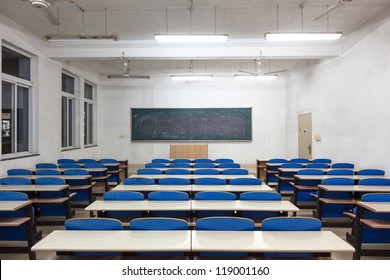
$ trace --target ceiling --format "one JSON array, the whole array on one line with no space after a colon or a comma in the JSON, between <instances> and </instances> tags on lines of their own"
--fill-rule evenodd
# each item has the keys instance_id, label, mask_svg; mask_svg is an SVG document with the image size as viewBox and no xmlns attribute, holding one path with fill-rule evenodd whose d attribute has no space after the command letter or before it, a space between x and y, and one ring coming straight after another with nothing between
<instances>
[{"instance_id":1,"label":"ceiling","mask_svg":"<svg viewBox=\"0 0 390 280\"><path fill-rule=\"evenodd\" d=\"M342 6L318 20L313 19L331 5L336 4L338 0L194 0L191 18L189 10L190 1L186 0L69 0L56 0L50 9L59 17L60 24L58 27L49 22L45 16L45 12L32 6L23 0L0 0L0 12L17 22L41 38L48 34L107 34L119 34L121 40L115 43L100 45L93 44L73 45L48 42L49 56L59 60L77 60L99 73L121 72L121 68L119 58L124 51L127 57L135 61L132 68L138 72L152 70L157 74L174 71L178 72L182 69L188 69L189 62L177 62L177 60L195 60L199 69L212 69L222 73L246 68L252 71L254 67L253 59L262 55L264 59L271 59L271 71L287 69L300 59L314 59L337 56L338 47L336 43L303 45L270 44L264 41L263 36L265 32L316 32L339 31L347 35L385 9L390 9L390 0L355 0ZM167 46L155 45L153 34L190 34L229 34L229 43L225 46ZM262 67L269 68L268 61L264 60ZM298 7L303 3L303 10ZM280 10L277 15L277 4Z\"/></svg>"}]
</instances>

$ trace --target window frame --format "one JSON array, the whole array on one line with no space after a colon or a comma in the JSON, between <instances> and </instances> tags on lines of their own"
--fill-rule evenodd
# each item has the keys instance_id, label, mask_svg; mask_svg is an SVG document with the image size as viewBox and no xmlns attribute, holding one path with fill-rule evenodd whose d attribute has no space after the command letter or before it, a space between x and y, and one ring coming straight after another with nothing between
<instances>
[{"instance_id":1,"label":"window frame","mask_svg":"<svg viewBox=\"0 0 390 280\"><path fill-rule=\"evenodd\" d=\"M83 123L84 127L83 134L83 139L84 147L88 147L97 145L96 144L96 104L95 99L96 101L96 95L97 87L94 83L87 81L89 80L84 80L84 91L83 116L84 116ZM85 95L85 86L88 85L92 87L92 99L86 98ZM92 120L90 120L90 109L92 106ZM93 138L91 142L89 141L90 137ZM87 112L85 109L85 105L87 105ZM87 127L87 134L86 136L85 130ZM91 128L89 125L91 122ZM91 130L92 128L92 132L91 134Z\"/></svg>"}]
</instances>

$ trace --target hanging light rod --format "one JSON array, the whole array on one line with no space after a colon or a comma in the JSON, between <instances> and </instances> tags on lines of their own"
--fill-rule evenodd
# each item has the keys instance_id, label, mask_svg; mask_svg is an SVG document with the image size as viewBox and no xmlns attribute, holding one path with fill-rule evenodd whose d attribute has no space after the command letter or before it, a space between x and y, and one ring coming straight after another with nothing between
<instances>
[{"instance_id":1,"label":"hanging light rod","mask_svg":"<svg viewBox=\"0 0 390 280\"><path fill-rule=\"evenodd\" d=\"M336 32L334 33L265 33L265 39L269 41L326 41L337 40L341 38L343 34L340 32Z\"/></svg>"},{"instance_id":2,"label":"hanging light rod","mask_svg":"<svg viewBox=\"0 0 390 280\"><path fill-rule=\"evenodd\" d=\"M119 35L115 34L110 34L112 35L45 35L44 37L45 41L50 42L48 41L67 42L79 42L94 41L92 42L101 41L119 41Z\"/></svg>"},{"instance_id":3,"label":"hanging light rod","mask_svg":"<svg viewBox=\"0 0 390 280\"><path fill-rule=\"evenodd\" d=\"M213 80L213 75L171 75L171 80L174 81L209 81Z\"/></svg>"},{"instance_id":4,"label":"hanging light rod","mask_svg":"<svg viewBox=\"0 0 390 280\"><path fill-rule=\"evenodd\" d=\"M228 35L224 34L220 35L187 35L175 35L159 34L155 34L154 37L157 42L170 43L222 43L227 41L228 39Z\"/></svg>"}]
</instances>

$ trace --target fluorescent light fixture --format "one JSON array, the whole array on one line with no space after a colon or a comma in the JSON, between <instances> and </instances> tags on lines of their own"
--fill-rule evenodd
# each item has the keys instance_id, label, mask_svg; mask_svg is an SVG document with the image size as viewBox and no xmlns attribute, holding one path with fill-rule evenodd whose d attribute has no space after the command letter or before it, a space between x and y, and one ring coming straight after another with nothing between
<instances>
[{"instance_id":1,"label":"fluorescent light fixture","mask_svg":"<svg viewBox=\"0 0 390 280\"><path fill-rule=\"evenodd\" d=\"M219 43L226 42L228 39L228 35L225 34L221 35L172 35L156 34L154 39L158 42L169 43Z\"/></svg>"},{"instance_id":2,"label":"fluorescent light fixture","mask_svg":"<svg viewBox=\"0 0 390 280\"><path fill-rule=\"evenodd\" d=\"M116 34L112 34L110 35L45 35L44 37L46 41L68 42L82 42L91 41L95 42L104 41L118 41L120 37Z\"/></svg>"},{"instance_id":3,"label":"fluorescent light fixture","mask_svg":"<svg viewBox=\"0 0 390 280\"><path fill-rule=\"evenodd\" d=\"M171 75L171 80L176 81L209 81L213 80L213 75Z\"/></svg>"},{"instance_id":4,"label":"fluorescent light fixture","mask_svg":"<svg viewBox=\"0 0 390 280\"><path fill-rule=\"evenodd\" d=\"M256 76L254 75L234 75L234 78L237 80L254 80Z\"/></svg>"},{"instance_id":5,"label":"fluorescent light fixture","mask_svg":"<svg viewBox=\"0 0 390 280\"><path fill-rule=\"evenodd\" d=\"M343 34L339 32L335 32L337 33L265 33L265 39L271 41L324 41L337 40L341 38Z\"/></svg>"}]
</instances>

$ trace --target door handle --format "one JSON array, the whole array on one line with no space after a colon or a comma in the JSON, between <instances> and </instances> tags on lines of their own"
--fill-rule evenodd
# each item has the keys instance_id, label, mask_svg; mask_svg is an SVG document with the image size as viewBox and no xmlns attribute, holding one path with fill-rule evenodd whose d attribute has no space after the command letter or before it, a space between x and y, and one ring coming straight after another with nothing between
<instances>
[{"instance_id":1,"label":"door handle","mask_svg":"<svg viewBox=\"0 0 390 280\"><path fill-rule=\"evenodd\" d=\"M307 147L309 150L309 154L312 154L311 150L312 148L310 143L308 147Z\"/></svg>"}]
</instances>

